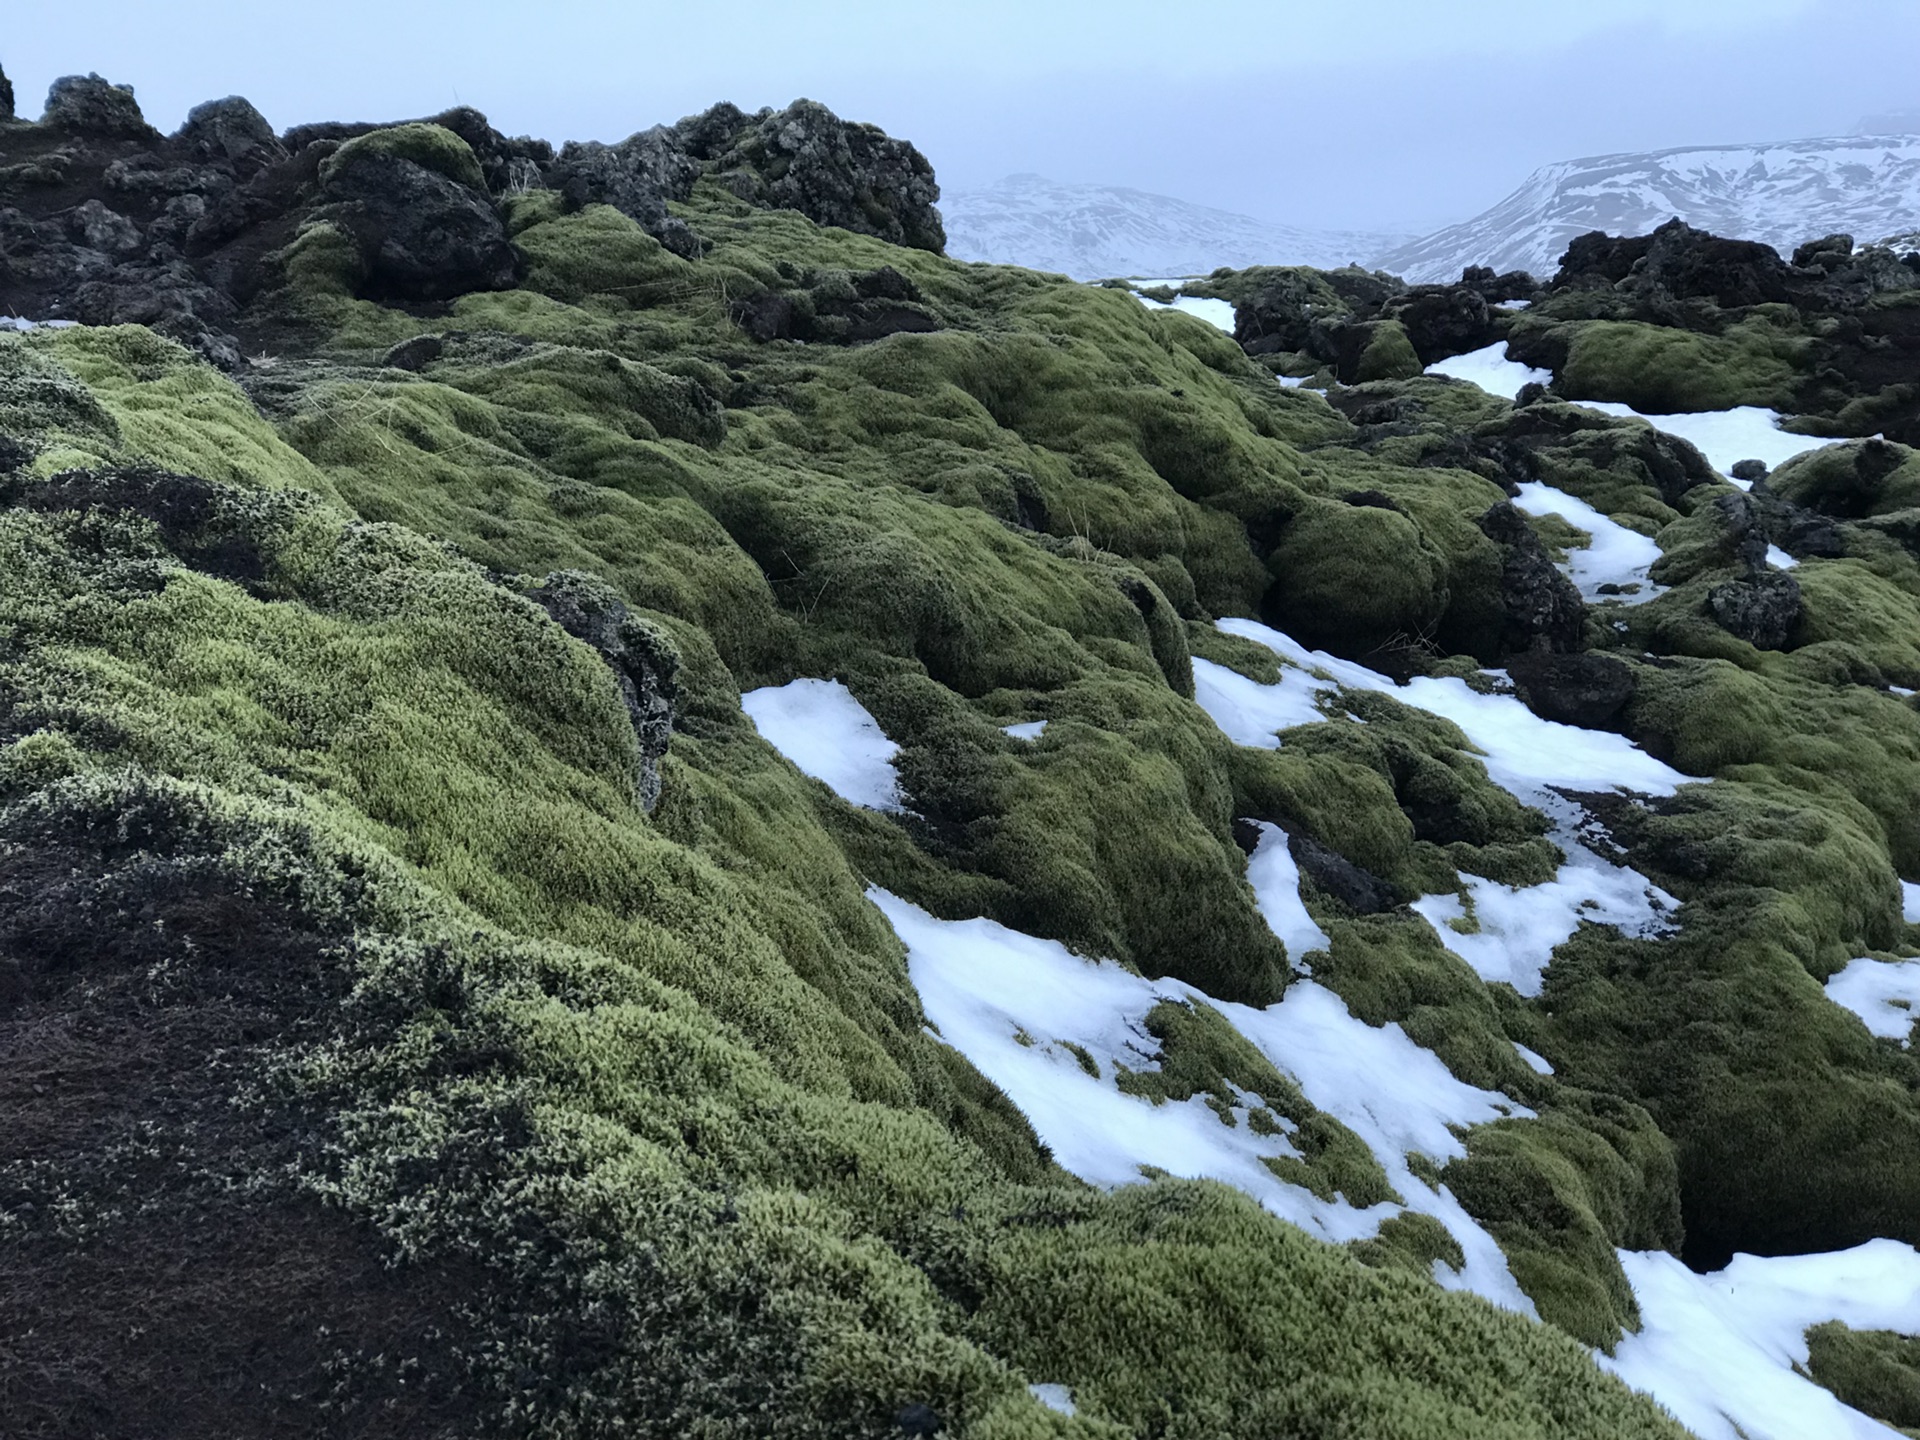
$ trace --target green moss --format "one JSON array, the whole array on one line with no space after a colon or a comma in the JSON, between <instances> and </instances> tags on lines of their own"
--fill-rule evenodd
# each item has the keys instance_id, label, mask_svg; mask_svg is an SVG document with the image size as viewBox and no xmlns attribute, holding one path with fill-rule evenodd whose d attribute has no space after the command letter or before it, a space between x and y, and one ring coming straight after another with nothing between
<instances>
[{"instance_id":1,"label":"green moss","mask_svg":"<svg viewBox=\"0 0 1920 1440\"><path fill-rule=\"evenodd\" d=\"M1397 321L1386 321L1375 326L1357 363L1354 378L1361 383L1384 380L1406 379L1421 374L1424 368L1403 325Z\"/></svg>"},{"instance_id":2,"label":"green moss","mask_svg":"<svg viewBox=\"0 0 1920 1440\"><path fill-rule=\"evenodd\" d=\"M1920 1339L1887 1331L1856 1331L1835 1320L1811 1327L1805 1334L1809 1350L1808 1370L1814 1380L1846 1404L1889 1425L1912 1431L1920 1428Z\"/></svg>"},{"instance_id":3,"label":"green moss","mask_svg":"<svg viewBox=\"0 0 1920 1440\"><path fill-rule=\"evenodd\" d=\"M377 157L398 159L417 164L467 188L485 193L487 189L480 165L467 143L452 131L433 123L411 123L374 130L345 142L321 164L320 177L323 185L358 159Z\"/></svg>"},{"instance_id":4,"label":"green moss","mask_svg":"<svg viewBox=\"0 0 1920 1440\"><path fill-rule=\"evenodd\" d=\"M1618 401L1651 415L1728 409L1743 405L1791 409L1798 364L1807 352L1806 339L1781 332L1761 317L1754 317L1713 336L1633 322L1599 320L1570 324L1556 338L1567 347L1565 365L1557 369L1555 389L1570 398Z\"/></svg>"},{"instance_id":5,"label":"green moss","mask_svg":"<svg viewBox=\"0 0 1920 1440\"><path fill-rule=\"evenodd\" d=\"M1274 582L1267 604L1276 625L1310 646L1357 657L1396 644L1415 646L1435 632L1448 605L1447 566L1410 518L1390 509L1320 500L1307 507L1288 524L1269 562Z\"/></svg>"},{"instance_id":6,"label":"green moss","mask_svg":"<svg viewBox=\"0 0 1920 1440\"><path fill-rule=\"evenodd\" d=\"M1362 1263L1376 1269L1397 1269L1423 1276L1431 1276L1437 1263L1457 1271L1465 1266L1465 1256L1458 1243L1444 1225L1429 1215L1406 1212L1388 1218L1374 1238L1350 1244L1349 1249Z\"/></svg>"}]
</instances>

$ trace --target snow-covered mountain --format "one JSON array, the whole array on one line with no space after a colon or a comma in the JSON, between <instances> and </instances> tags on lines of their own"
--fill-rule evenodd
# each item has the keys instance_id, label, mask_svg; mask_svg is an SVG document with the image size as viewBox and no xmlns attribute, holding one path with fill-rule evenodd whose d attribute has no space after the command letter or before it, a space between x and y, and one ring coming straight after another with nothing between
<instances>
[{"instance_id":1,"label":"snow-covered mountain","mask_svg":"<svg viewBox=\"0 0 1920 1440\"><path fill-rule=\"evenodd\" d=\"M1717 234L1764 241L1785 252L1807 239L1842 231L1864 241L1920 227L1920 135L1881 134L1763 144L1673 149L1650 153L1610 155L1563 162L1538 170L1512 195L1482 216L1375 256L1377 266L1420 282L1454 280L1468 264L1525 270L1543 278L1552 276L1569 241L1586 231L1640 235L1675 217Z\"/></svg>"},{"instance_id":2,"label":"snow-covered mountain","mask_svg":"<svg viewBox=\"0 0 1920 1440\"><path fill-rule=\"evenodd\" d=\"M1257 264L1304 264L1331 268L1366 259L1405 237L1281 226L1151 193L1118 187L1060 184L1033 174L1014 175L984 189L947 194L941 204L950 255L965 260L1013 264L1088 279L1200 275L1224 265L1239 268Z\"/></svg>"}]
</instances>

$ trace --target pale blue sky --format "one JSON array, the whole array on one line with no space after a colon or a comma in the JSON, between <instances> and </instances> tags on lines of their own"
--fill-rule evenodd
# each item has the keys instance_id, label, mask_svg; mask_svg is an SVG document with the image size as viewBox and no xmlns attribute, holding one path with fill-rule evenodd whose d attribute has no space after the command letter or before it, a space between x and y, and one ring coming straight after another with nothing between
<instances>
[{"instance_id":1,"label":"pale blue sky","mask_svg":"<svg viewBox=\"0 0 1920 1440\"><path fill-rule=\"evenodd\" d=\"M193 102L245 93L279 126L326 118L400 119L462 101L480 106L502 129L549 138L615 138L727 97L750 109L807 95L915 141L954 190L1027 169L1063 180L1133 185L1286 222L1331 226L1424 229L1465 217L1500 199L1537 163L1605 151L1845 132L1863 114L1920 105L1920 79L1889 59L1920 54L1920 2L1897 0L1194 0L1181 4L1128 0L975 0L966 4L731 0L723 5L332 0L324 7L279 10L248 0L15 0L0 39L0 59L31 112L54 76L91 69L135 85L152 121L172 129Z\"/></svg>"}]
</instances>

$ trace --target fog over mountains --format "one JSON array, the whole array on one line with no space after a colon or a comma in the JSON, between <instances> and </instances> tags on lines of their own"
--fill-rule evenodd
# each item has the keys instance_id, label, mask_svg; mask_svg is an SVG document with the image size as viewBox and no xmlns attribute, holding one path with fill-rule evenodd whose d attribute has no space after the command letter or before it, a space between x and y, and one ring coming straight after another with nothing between
<instances>
[{"instance_id":1,"label":"fog over mountains","mask_svg":"<svg viewBox=\"0 0 1920 1440\"><path fill-rule=\"evenodd\" d=\"M967 260L1012 264L1084 279L1158 277L1203 274L1223 265L1235 268L1274 263L1335 267L1368 260L1407 237L1280 225L1147 192L1121 187L1058 183L1035 174L1019 174L984 189L947 194L942 203L950 255Z\"/></svg>"},{"instance_id":2,"label":"fog over mountains","mask_svg":"<svg viewBox=\"0 0 1920 1440\"><path fill-rule=\"evenodd\" d=\"M1568 160L1539 169L1498 205L1473 218L1420 238L1282 225L1123 187L1059 184L1036 175L1015 175L988 188L951 194L943 204L951 254L963 259L1017 264L1086 279L1199 275L1224 265L1295 264L1329 267L1358 262L1420 283L1453 280L1470 264L1551 276L1570 239L1593 230L1640 235L1675 217L1714 233L1763 241L1786 253L1807 239L1844 231L1864 242L1920 229L1920 112L1900 112L1863 119L1855 135L1771 143L1687 147Z\"/></svg>"}]
</instances>

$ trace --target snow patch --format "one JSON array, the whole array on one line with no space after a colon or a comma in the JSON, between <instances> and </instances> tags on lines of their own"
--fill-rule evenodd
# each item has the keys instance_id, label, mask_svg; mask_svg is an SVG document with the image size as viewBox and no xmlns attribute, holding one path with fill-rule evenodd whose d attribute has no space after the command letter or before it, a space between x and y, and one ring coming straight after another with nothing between
<instances>
[{"instance_id":1,"label":"snow patch","mask_svg":"<svg viewBox=\"0 0 1920 1440\"><path fill-rule=\"evenodd\" d=\"M1373 1028L1355 1018L1338 996L1307 979L1295 980L1279 1003L1264 1010L1212 999L1198 988L1170 978L1152 982L1109 962L1082 959L1058 944L1016 932L987 919L942 922L877 887L867 892L907 947L911 977L937 1035L964 1055L1008 1095L1066 1170L1104 1188L1140 1182L1143 1167L1235 1185L1282 1218L1336 1244L1373 1236L1382 1222L1405 1207L1435 1216L1460 1243L1467 1262L1460 1272L1436 1266L1436 1279L1532 1316L1536 1312L1511 1275L1499 1247L1446 1190L1432 1190L1409 1170L1409 1151L1443 1164L1466 1153L1453 1129L1532 1114L1503 1095L1464 1084L1395 1025ZM1298 1154L1285 1134L1258 1135L1238 1108L1231 1127L1200 1097L1159 1105L1121 1092L1113 1082L1118 1064L1136 1071L1156 1068L1157 1044L1145 1028L1145 1016L1162 1000L1212 1005L1316 1106L1351 1127L1371 1148L1406 1207L1384 1202L1362 1209L1280 1181L1261 1160Z\"/></svg>"},{"instance_id":2,"label":"snow patch","mask_svg":"<svg viewBox=\"0 0 1920 1440\"><path fill-rule=\"evenodd\" d=\"M1808 1361L1806 1329L1836 1319L1856 1328L1920 1332L1920 1252L1896 1241L1880 1239L1836 1253L1762 1258L1741 1253L1723 1271L1698 1276L1666 1252L1618 1252L1642 1313L1642 1329L1624 1337L1614 1358L1595 1357L1631 1386L1654 1397L1703 1440L1894 1440L1894 1432L1850 1407L1793 1370Z\"/></svg>"},{"instance_id":3,"label":"snow patch","mask_svg":"<svg viewBox=\"0 0 1920 1440\"><path fill-rule=\"evenodd\" d=\"M1195 317L1230 335L1235 331L1234 305L1224 300L1179 295L1171 304L1156 301L1135 292L1136 296L1143 304L1156 311L1178 311Z\"/></svg>"},{"instance_id":4,"label":"snow patch","mask_svg":"<svg viewBox=\"0 0 1920 1440\"><path fill-rule=\"evenodd\" d=\"M1665 590L1650 581L1648 571L1663 555L1655 541L1623 526L1576 497L1537 481L1521 484L1514 505L1528 515L1556 515L1590 535L1588 547L1571 551L1564 569L1587 601L1616 599L1628 604L1643 604ZM1602 595L1600 586L1639 587L1627 595Z\"/></svg>"},{"instance_id":5,"label":"snow patch","mask_svg":"<svg viewBox=\"0 0 1920 1440\"><path fill-rule=\"evenodd\" d=\"M1797 567L1800 562L1778 546L1769 544L1766 554L1766 563L1773 568L1781 570L1790 570Z\"/></svg>"},{"instance_id":6,"label":"snow patch","mask_svg":"<svg viewBox=\"0 0 1920 1440\"><path fill-rule=\"evenodd\" d=\"M1301 958L1310 952L1331 950L1331 940L1310 915L1300 895L1300 874L1290 850L1288 836L1279 826L1257 821L1261 837L1247 863L1247 878L1255 893L1258 909L1275 935L1283 942L1297 969L1304 971Z\"/></svg>"},{"instance_id":7,"label":"snow patch","mask_svg":"<svg viewBox=\"0 0 1920 1440\"><path fill-rule=\"evenodd\" d=\"M899 747L886 737L875 720L839 681L800 678L784 686L763 688L742 695L742 707L764 739L804 773L828 785L836 794L856 805L885 812L902 810L893 763Z\"/></svg>"},{"instance_id":8,"label":"snow patch","mask_svg":"<svg viewBox=\"0 0 1920 1440\"><path fill-rule=\"evenodd\" d=\"M76 328L80 322L69 320L57 320L37 321L11 316L0 317L0 332L9 332L24 333L39 329L63 329Z\"/></svg>"},{"instance_id":9,"label":"snow patch","mask_svg":"<svg viewBox=\"0 0 1920 1440\"><path fill-rule=\"evenodd\" d=\"M1487 980L1508 982L1523 995L1538 995L1553 949L1573 934L1582 920L1618 926L1625 934L1647 938L1667 933L1679 902L1630 868L1614 865L1590 849L1582 832L1588 817L1563 791L1672 795L1688 778L1614 733L1590 731L1539 718L1511 694L1480 694L1456 678L1418 677L1402 687L1365 667L1305 648L1283 633L1249 620L1227 619L1216 628L1266 646L1284 661L1280 684L1265 687L1213 666L1201 684L1201 661L1196 661L1196 699L1235 743L1277 749L1273 729L1325 719L1319 697L1341 686L1383 693L1455 723L1477 750L1492 782L1546 814L1565 862L1547 884L1517 889L1475 876L1462 876L1463 895L1426 896L1412 907L1431 923L1445 946Z\"/></svg>"},{"instance_id":10,"label":"snow patch","mask_svg":"<svg viewBox=\"0 0 1920 1440\"><path fill-rule=\"evenodd\" d=\"M1910 924L1920 923L1920 885L1913 882L1901 881L1903 921Z\"/></svg>"},{"instance_id":11,"label":"snow patch","mask_svg":"<svg viewBox=\"0 0 1920 1440\"><path fill-rule=\"evenodd\" d=\"M1541 1055L1528 1047L1514 1041L1514 1048L1523 1060L1537 1073L1549 1076L1555 1074L1555 1067Z\"/></svg>"},{"instance_id":12,"label":"snow patch","mask_svg":"<svg viewBox=\"0 0 1920 1440\"><path fill-rule=\"evenodd\" d=\"M1426 369L1428 375L1443 376L1469 382L1500 398L1511 400L1528 384L1550 384L1553 379L1552 371L1533 368L1507 358L1507 342L1501 341L1477 351L1437 362Z\"/></svg>"},{"instance_id":13,"label":"snow patch","mask_svg":"<svg viewBox=\"0 0 1920 1440\"><path fill-rule=\"evenodd\" d=\"M1873 1035L1907 1044L1920 1011L1920 960L1882 961L1865 958L1855 960L1827 980L1825 988L1829 999L1859 1016Z\"/></svg>"},{"instance_id":14,"label":"snow patch","mask_svg":"<svg viewBox=\"0 0 1920 1440\"><path fill-rule=\"evenodd\" d=\"M1040 1383L1027 1386L1029 1394L1040 1403L1050 1409L1065 1416L1071 1417L1077 1415L1077 1408L1073 1400L1070 1388L1064 1385Z\"/></svg>"}]
</instances>

